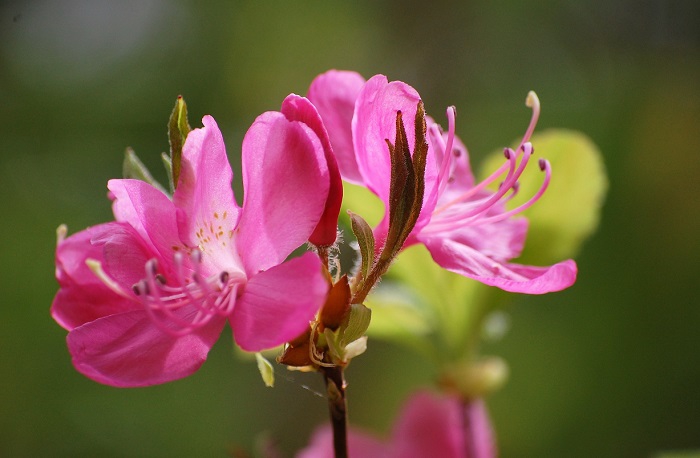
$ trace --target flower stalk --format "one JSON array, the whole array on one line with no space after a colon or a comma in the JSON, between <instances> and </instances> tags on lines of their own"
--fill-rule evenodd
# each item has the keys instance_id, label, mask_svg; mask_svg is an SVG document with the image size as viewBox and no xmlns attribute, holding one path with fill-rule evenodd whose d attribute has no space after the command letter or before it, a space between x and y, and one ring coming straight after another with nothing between
<instances>
[{"instance_id":1,"label":"flower stalk","mask_svg":"<svg viewBox=\"0 0 700 458\"><path fill-rule=\"evenodd\" d=\"M346 383L345 383L343 366L331 366L329 367L321 367L320 370L323 375L327 393L329 412L333 435L334 456L337 458L348 458L347 422Z\"/></svg>"}]
</instances>

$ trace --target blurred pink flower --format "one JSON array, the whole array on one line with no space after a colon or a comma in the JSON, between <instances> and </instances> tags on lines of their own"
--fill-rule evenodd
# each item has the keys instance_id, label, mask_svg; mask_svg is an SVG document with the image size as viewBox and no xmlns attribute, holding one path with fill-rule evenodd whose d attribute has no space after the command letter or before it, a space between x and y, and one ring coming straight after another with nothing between
<instances>
[{"instance_id":1,"label":"blurred pink flower","mask_svg":"<svg viewBox=\"0 0 700 458\"><path fill-rule=\"evenodd\" d=\"M528 103L533 109L533 117L520 145L515 151L507 147L505 164L483 181L476 184L469 164L468 151L455 134L455 110L451 106L447 111L449 127L446 134L431 118L427 118L429 151L425 175L425 192L421 214L405 245L421 243L427 247L436 263L446 269L507 291L534 294L540 294L565 289L575 282L577 270L574 260L567 260L549 267L536 267L507 262L519 256L523 247L527 231L527 219L515 216L537 201L546 189L551 177L551 169L548 161L540 160L539 165L545 174L542 187L528 202L508 212L503 204L518 191L518 180L534 152L529 140L539 115L539 103L533 92L528 97ZM317 77L310 86L309 98L316 106L327 126L343 178L347 181L365 186L379 197L388 209L391 164L386 140L395 138L397 111L401 112L404 120L413 120L420 97L414 88L400 81L389 82L384 75L376 75L362 85L362 77L358 73L332 70ZM389 211L374 231L379 251L387 235ZM410 121L405 126L410 151L414 150L415 128ZM500 178L503 183L496 193L486 190L487 186ZM352 117L348 116L349 106L354 107Z\"/></svg>"},{"instance_id":2,"label":"blurred pink flower","mask_svg":"<svg viewBox=\"0 0 700 458\"><path fill-rule=\"evenodd\" d=\"M300 121L316 112L306 100L290 95L281 112L267 112L257 118L246 134L242 145L243 207L237 205L231 186L232 174L221 134L212 116L203 117L203 128L190 131L184 146L179 181L172 199L149 184L136 180L119 179L108 181L116 221L94 226L64 239L60 235L56 255L56 274L60 287L50 310L55 320L69 331L67 342L76 370L103 384L124 387L154 385L188 376L199 368L228 320L238 345L246 351L257 351L287 342L304 331L324 301L328 286L318 257L311 252L285 262L286 258L317 229L329 197L329 169L317 126Z\"/></svg>"},{"instance_id":3,"label":"blurred pink flower","mask_svg":"<svg viewBox=\"0 0 700 458\"><path fill-rule=\"evenodd\" d=\"M429 457L452 458L491 458L497 455L492 429L484 403L480 400L475 401L464 407L457 398L426 391L419 391L410 398L400 413L388 441L384 441L369 433L352 428L348 433L349 456L367 458L422 458ZM333 458L333 438L330 426L322 426L314 433L308 446L297 454L297 458Z\"/></svg>"}]
</instances>

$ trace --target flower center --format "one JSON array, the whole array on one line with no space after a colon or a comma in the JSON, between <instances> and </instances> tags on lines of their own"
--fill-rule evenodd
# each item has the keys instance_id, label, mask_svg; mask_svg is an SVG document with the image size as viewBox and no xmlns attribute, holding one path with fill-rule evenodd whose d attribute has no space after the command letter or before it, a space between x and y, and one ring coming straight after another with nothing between
<instances>
[{"instance_id":1,"label":"flower center","mask_svg":"<svg viewBox=\"0 0 700 458\"><path fill-rule=\"evenodd\" d=\"M174 336L182 336L188 334L210 322L212 318L228 316L233 310L239 290L245 283L246 278L242 273L222 271L214 275L204 276L202 272L202 252L194 249L188 259L179 252L173 253L174 271L168 278L156 259L149 260L145 265L146 277L131 287L155 324L163 331Z\"/></svg>"}]
</instances>

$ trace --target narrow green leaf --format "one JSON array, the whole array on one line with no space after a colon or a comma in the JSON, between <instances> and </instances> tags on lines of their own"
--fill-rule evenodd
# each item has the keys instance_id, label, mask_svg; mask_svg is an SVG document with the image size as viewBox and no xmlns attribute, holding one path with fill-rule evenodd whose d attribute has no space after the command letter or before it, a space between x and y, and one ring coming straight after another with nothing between
<instances>
[{"instance_id":1,"label":"narrow green leaf","mask_svg":"<svg viewBox=\"0 0 700 458\"><path fill-rule=\"evenodd\" d=\"M423 102L419 101L417 107L414 123L415 133L414 151L412 158L412 173L414 185L414 190L412 194L412 203L410 212L401 237L401 247L414 227L420 215L423 202L425 187L425 172L427 161L428 145L426 137L427 127L425 119L425 114Z\"/></svg>"},{"instance_id":2,"label":"narrow green leaf","mask_svg":"<svg viewBox=\"0 0 700 458\"><path fill-rule=\"evenodd\" d=\"M164 152L160 155L167 174L169 183L169 187L171 194L174 193L175 187L173 180L172 169L172 162L170 156Z\"/></svg>"},{"instance_id":3,"label":"narrow green leaf","mask_svg":"<svg viewBox=\"0 0 700 458\"><path fill-rule=\"evenodd\" d=\"M187 106L182 96L178 96L175 106L171 114L168 124L168 133L170 145L170 153L172 168L172 179L175 188L178 182L181 166L182 149L184 145L187 136L191 129L187 119Z\"/></svg>"},{"instance_id":4,"label":"narrow green leaf","mask_svg":"<svg viewBox=\"0 0 700 458\"><path fill-rule=\"evenodd\" d=\"M267 387L274 387L274 370L272 364L260 353L255 353L258 369L261 375L263 381Z\"/></svg>"},{"instance_id":5,"label":"narrow green leaf","mask_svg":"<svg viewBox=\"0 0 700 458\"><path fill-rule=\"evenodd\" d=\"M374 261L374 257L375 241L372 230L368 223L360 216L350 211L348 211L351 221L352 230L356 237L360 249L361 259L361 269L362 279L366 279Z\"/></svg>"},{"instance_id":6,"label":"narrow green leaf","mask_svg":"<svg viewBox=\"0 0 700 458\"><path fill-rule=\"evenodd\" d=\"M386 142L390 150L391 168L391 175L389 197L389 225L384 247L380 255L380 260L391 260L400 249L402 244L401 237L412 207L415 188L412 163L401 112L399 111L396 116L396 133L395 142L393 146L387 138Z\"/></svg>"},{"instance_id":7,"label":"narrow green leaf","mask_svg":"<svg viewBox=\"0 0 700 458\"><path fill-rule=\"evenodd\" d=\"M165 193L166 192L162 185L155 180L147 168L137 156L132 148L127 148L125 152L125 157L123 163L123 177L126 179L135 179L143 181L150 184Z\"/></svg>"}]
</instances>

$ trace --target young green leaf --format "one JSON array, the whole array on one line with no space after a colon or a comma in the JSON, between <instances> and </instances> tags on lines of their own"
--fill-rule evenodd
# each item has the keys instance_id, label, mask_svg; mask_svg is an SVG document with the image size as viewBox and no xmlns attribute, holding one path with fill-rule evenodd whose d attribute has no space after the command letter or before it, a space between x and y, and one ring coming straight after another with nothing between
<instances>
[{"instance_id":1,"label":"young green leaf","mask_svg":"<svg viewBox=\"0 0 700 458\"><path fill-rule=\"evenodd\" d=\"M175 188L178 182L180 172L182 151L186 138L191 129L187 119L187 106L182 96L178 96L175 106L171 114L168 125L168 133L170 144L170 153L172 168L172 179Z\"/></svg>"},{"instance_id":2,"label":"young green leaf","mask_svg":"<svg viewBox=\"0 0 700 458\"><path fill-rule=\"evenodd\" d=\"M375 241L372 230L368 223L360 216L350 211L348 211L351 221L352 230L356 237L360 249L361 259L361 269L362 279L366 279L374 261L374 255Z\"/></svg>"},{"instance_id":3,"label":"young green leaf","mask_svg":"<svg viewBox=\"0 0 700 458\"><path fill-rule=\"evenodd\" d=\"M126 148L123 164L123 178L128 179L135 179L143 181L150 184L165 193L165 189L153 177L147 168L137 156L132 148Z\"/></svg>"}]
</instances>

